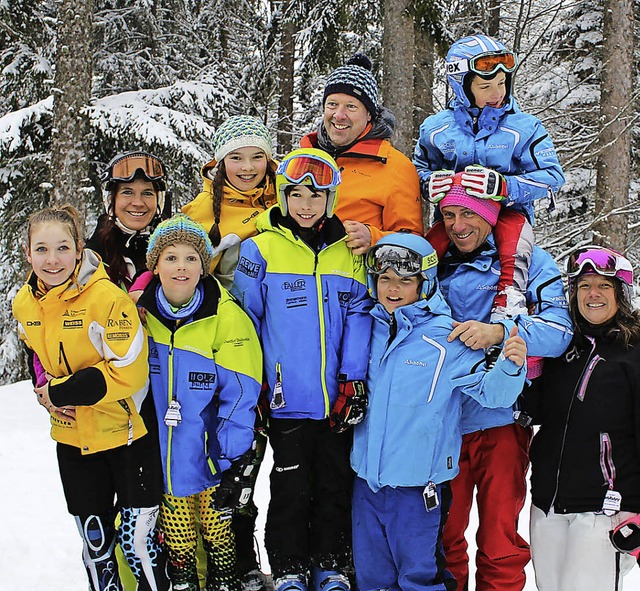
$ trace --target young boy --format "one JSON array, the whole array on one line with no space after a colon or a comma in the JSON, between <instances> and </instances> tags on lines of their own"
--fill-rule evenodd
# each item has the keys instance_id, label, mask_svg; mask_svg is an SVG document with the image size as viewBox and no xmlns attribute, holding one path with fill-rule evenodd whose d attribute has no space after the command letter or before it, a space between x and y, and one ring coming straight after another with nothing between
<instances>
[{"instance_id":1,"label":"young boy","mask_svg":"<svg viewBox=\"0 0 640 591\"><path fill-rule=\"evenodd\" d=\"M355 428L351 464L356 473L353 501L353 528L356 577L359 589L406 589L431 591L455 588L455 582L446 571L442 545L442 532L451 500L449 482L457 473L461 443L460 420L462 400L468 395L487 407L511 406L524 385L526 345L514 329L494 367L487 372L483 352L470 350L459 340L447 341L453 322L449 307L440 292L436 275L438 260L433 248L424 238L409 234L391 234L382 238L365 256L369 290L377 303L371 312L373 319L370 362L367 377L369 404L364 421Z\"/></svg>"},{"instance_id":2,"label":"young boy","mask_svg":"<svg viewBox=\"0 0 640 591\"><path fill-rule=\"evenodd\" d=\"M367 402L363 386L368 360L370 320L362 258L351 254L342 222L333 215L341 175L334 160L321 150L309 148L292 151L280 164L276 177L277 204L257 218L258 235L243 242L232 291L255 324L263 345L271 414L268 433L275 459L270 479L271 498L267 516L265 542L276 591L307 591L309 570L315 591L345 591L350 588L345 573L351 549L350 518L352 478L348 460L352 437L347 427L361 420Z\"/></svg>"},{"instance_id":3,"label":"young boy","mask_svg":"<svg viewBox=\"0 0 640 591\"><path fill-rule=\"evenodd\" d=\"M455 173L459 173L460 182L471 196L499 201L504 205L494 231L501 262L501 277L492 313L492 321L527 313L525 298L529 264L533 243L532 223L534 218L533 201L545 197L552 197L565 181L552 141L536 116L521 112L512 93L512 77L518 65L516 55L508 50L499 40L483 35L461 38L451 46L446 58L447 79L455 95L446 109L425 119L420 128L420 136L414 152L414 162L421 180L423 195L433 203L438 203L452 186ZM442 260L450 242L441 223L436 223L426 235Z\"/></svg>"},{"instance_id":4,"label":"young boy","mask_svg":"<svg viewBox=\"0 0 640 591\"><path fill-rule=\"evenodd\" d=\"M199 591L196 566L197 510L207 559L206 591L240 591L240 582L235 573L235 547L231 524L231 510L247 503L251 492L247 472L252 468L255 412L262 376L262 354L254 327L249 319L215 278L208 274L213 257L213 247L204 229L182 213L160 224L150 238L147 253L147 266L154 276L137 304L146 310L145 322L150 342L149 364L152 388L159 427L165 491L160 520L169 557L169 573L175 590Z\"/></svg>"}]
</instances>

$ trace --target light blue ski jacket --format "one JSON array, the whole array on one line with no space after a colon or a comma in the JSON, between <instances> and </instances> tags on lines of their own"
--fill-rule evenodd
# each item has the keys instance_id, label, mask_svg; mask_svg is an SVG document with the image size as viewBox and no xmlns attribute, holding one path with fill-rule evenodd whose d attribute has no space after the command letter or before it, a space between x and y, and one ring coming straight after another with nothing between
<instances>
[{"instance_id":1,"label":"light blue ski jacket","mask_svg":"<svg viewBox=\"0 0 640 591\"><path fill-rule=\"evenodd\" d=\"M554 260L546 251L534 246L529 272L529 279L526 297L531 315L519 315L513 320L500 321L507 336L512 328L517 323L519 335L526 341L529 356L556 357L564 353L572 338L573 331L560 272ZM488 239L484 250L469 260L456 258L451 248L445 256L439 268L439 278L442 292L451 308L453 317L458 321L475 320L488 323L500 273L500 264L492 233ZM514 423L512 409L487 409L470 399L463 402L462 434Z\"/></svg>"},{"instance_id":2,"label":"light blue ski jacket","mask_svg":"<svg viewBox=\"0 0 640 591\"><path fill-rule=\"evenodd\" d=\"M447 109L426 118L420 126L419 139L415 147L413 160L419 174L424 195L432 172L445 169L461 172L469 165L478 164L500 172L506 179L508 194L504 206L511 206L527 215L529 221L533 223L533 201L546 197L553 198L553 194L564 184L564 176L553 143L539 119L520 110L515 100L512 96L501 108L485 107L481 110L465 106L458 98L452 99Z\"/></svg>"},{"instance_id":3,"label":"light blue ski jacket","mask_svg":"<svg viewBox=\"0 0 640 591\"><path fill-rule=\"evenodd\" d=\"M512 406L524 385L525 371L509 360L501 358L490 372L485 371L483 352L470 350L458 340L448 343L447 338L453 327L449 309L440 292L429 299L395 309L393 317L398 326L395 336L389 344L392 318L379 303L371 312L374 319L372 334L371 357L367 378L369 405L363 422L355 427L351 463L358 476L365 479L374 492L385 486L399 487L424 486L430 481L437 484L456 477L461 444L460 420L462 399L471 399L489 407Z\"/></svg>"}]
</instances>

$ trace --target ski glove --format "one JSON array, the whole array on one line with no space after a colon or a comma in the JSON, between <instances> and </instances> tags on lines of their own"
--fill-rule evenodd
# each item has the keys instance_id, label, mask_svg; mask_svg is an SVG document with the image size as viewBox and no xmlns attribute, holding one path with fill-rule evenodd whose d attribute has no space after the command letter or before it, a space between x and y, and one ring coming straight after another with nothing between
<instances>
[{"instance_id":1,"label":"ski glove","mask_svg":"<svg viewBox=\"0 0 640 591\"><path fill-rule=\"evenodd\" d=\"M507 186L506 181L501 174L491 169L480 166L475 165L471 166L467 166L461 177L461 185L466 188L468 194L477 198L490 199L497 201L503 201L507 196Z\"/></svg>"},{"instance_id":2,"label":"ski glove","mask_svg":"<svg viewBox=\"0 0 640 591\"><path fill-rule=\"evenodd\" d=\"M360 423L364 418L368 403L368 399L364 382L360 380L352 381L339 381L339 394L337 399L330 414L330 428L333 432L340 433L345 431L349 428Z\"/></svg>"},{"instance_id":3,"label":"ski glove","mask_svg":"<svg viewBox=\"0 0 640 591\"><path fill-rule=\"evenodd\" d=\"M252 475L256 468L255 464L256 456L256 443L254 439L249 450L239 458L232 462L231 466L222 473L221 481L214 494L212 502L212 508L216 511L223 511L233 509L242 509L249 503L255 481Z\"/></svg>"},{"instance_id":4,"label":"ski glove","mask_svg":"<svg viewBox=\"0 0 640 591\"><path fill-rule=\"evenodd\" d=\"M455 172L451 170L439 170L432 173L428 180L428 201L435 204L442 200L453 184L453 179Z\"/></svg>"}]
</instances>

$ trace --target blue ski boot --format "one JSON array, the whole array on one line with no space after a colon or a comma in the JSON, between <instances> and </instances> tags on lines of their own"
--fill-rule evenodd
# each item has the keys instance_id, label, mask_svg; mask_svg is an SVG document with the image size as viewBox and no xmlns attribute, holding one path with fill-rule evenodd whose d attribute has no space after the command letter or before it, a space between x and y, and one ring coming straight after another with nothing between
<instances>
[{"instance_id":1,"label":"blue ski boot","mask_svg":"<svg viewBox=\"0 0 640 591\"><path fill-rule=\"evenodd\" d=\"M343 574L334 570L326 570L314 567L312 569L313 591L350 591L350 586L348 578Z\"/></svg>"},{"instance_id":2,"label":"blue ski boot","mask_svg":"<svg viewBox=\"0 0 640 591\"><path fill-rule=\"evenodd\" d=\"M280 577L274 580L274 591L308 591L307 589L306 576L302 574L289 574Z\"/></svg>"}]
</instances>

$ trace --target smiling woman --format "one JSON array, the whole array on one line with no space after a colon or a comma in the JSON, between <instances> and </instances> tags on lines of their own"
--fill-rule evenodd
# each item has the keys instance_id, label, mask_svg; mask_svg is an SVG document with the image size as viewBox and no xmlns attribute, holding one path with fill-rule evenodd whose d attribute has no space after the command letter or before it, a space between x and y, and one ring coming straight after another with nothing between
<instances>
[{"instance_id":1,"label":"smiling woman","mask_svg":"<svg viewBox=\"0 0 640 591\"><path fill-rule=\"evenodd\" d=\"M531 550L538 589L542 591L568 588L591 589L621 589L621 578L631 570L640 551L640 538L632 536L622 544L614 538L609 542L611 532L629 520L632 525L640 512L640 462L637 443L640 432L638 417L640 413L640 313L632 307L633 271L629 260L613 250L599 246L586 246L573 252L566 263L569 286L569 308L575 327L574 338L564 355L556 359L546 359L543 372L525 393L523 408L541 426L531 445L532 478Z\"/></svg>"},{"instance_id":2,"label":"smiling woman","mask_svg":"<svg viewBox=\"0 0 640 591\"><path fill-rule=\"evenodd\" d=\"M146 270L145 259L149 235L171 208L167 198L166 169L160 159L148 153L137 151L119 155L112 159L102 176L104 184L103 197L106 213L100 217L94 233L87 242L87 246L100 255L113 282L128 290L138 275Z\"/></svg>"}]
</instances>

